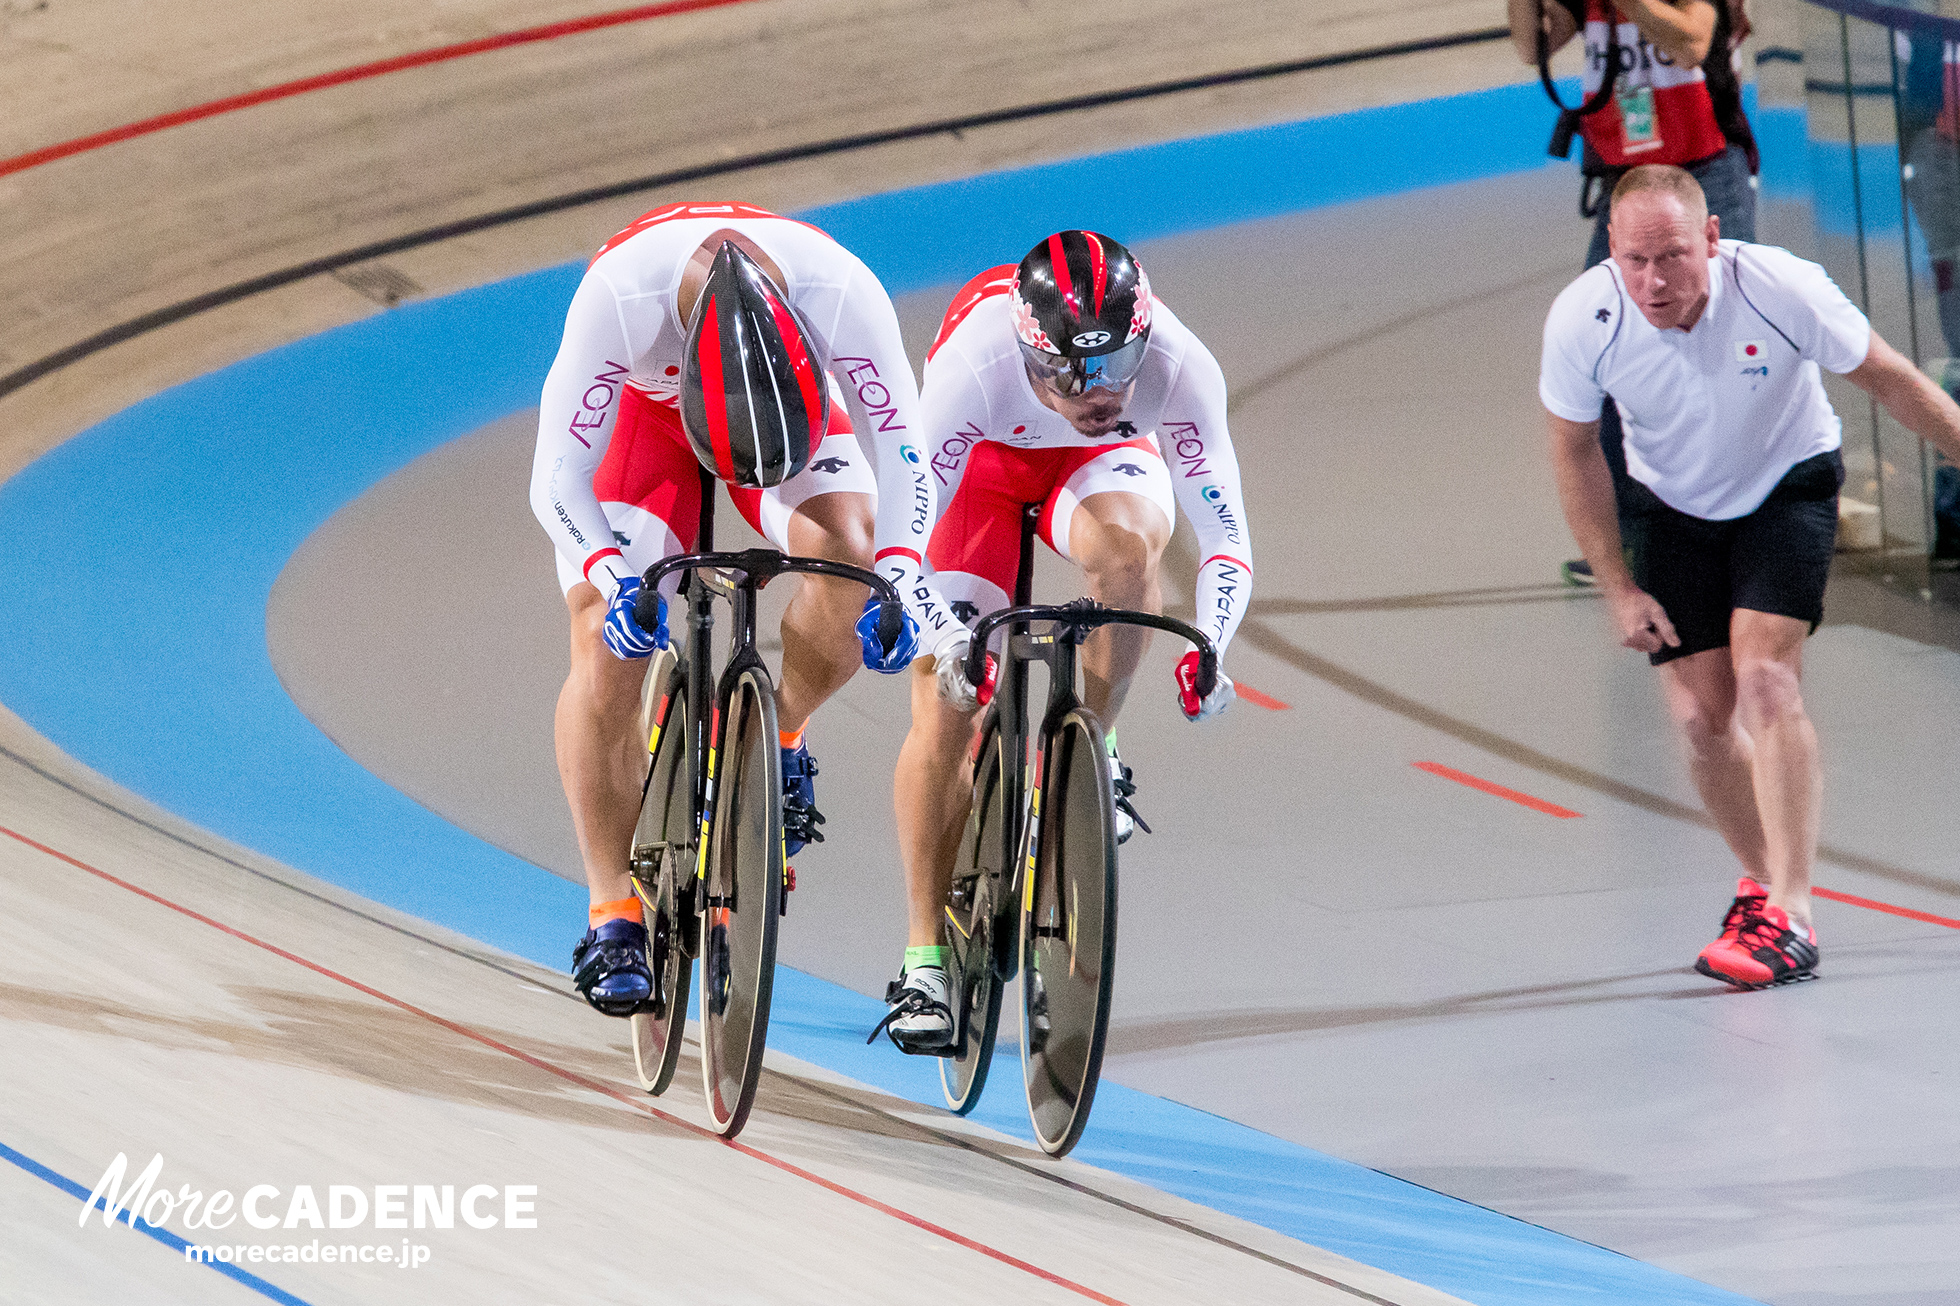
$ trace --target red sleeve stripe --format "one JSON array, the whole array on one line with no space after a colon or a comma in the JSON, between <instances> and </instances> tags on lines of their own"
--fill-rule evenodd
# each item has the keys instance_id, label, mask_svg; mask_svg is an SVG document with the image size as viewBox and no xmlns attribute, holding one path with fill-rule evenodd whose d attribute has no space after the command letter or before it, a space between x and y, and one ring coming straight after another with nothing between
<instances>
[{"instance_id":1,"label":"red sleeve stripe","mask_svg":"<svg viewBox=\"0 0 1960 1306\"><path fill-rule=\"evenodd\" d=\"M889 556L902 555L909 558L916 564L923 567L923 560L920 554L912 549L901 547L890 547L877 552L874 560L874 564L882 561Z\"/></svg>"},{"instance_id":2,"label":"red sleeve stripe","mask_svg":"<svg viewBox=\"0 0 1960 1306\"><path fill-rule=\"evenodd\" d=\"M592 553L585 562L582 569L582 573L589 582L589 573L595 563L608 556L615 556L623 558L623 552L617 547L606 547Z\"/></svg>"},{"instance_id":3,"label":"red sleeve stripe","mask_svg":"<svg viewBox=\"0 0 1960 1306\"><path fill-rule=\"evenodd\" d=\"M828 233L810 223L787 218L757 206L741 203L704 204L681 202L659 207L641 216L608 240L593 257L592 263L615 247L653 226L670 220L708 218L769 219L794 222L830 239ZM743 0L713 0L714 3L739 3Z\"/></svg>"},{"instance_id":4,"label":"red sleeve stripe","mask_svg":"<svg viewBox=\"0 0 1960 1306\"><path fill-rule=\"evenodd\" d=\"M1220 560L1234 563L1243 569L1250 574L1253 570L1250 564L1232 555L1216 554L1206 558L1200 566L1200 571L1211 562Z\"/></svg>"},{"instance_id":5,"label":"red sleeve stripe","mask_svg":"<svg viewBox=\"0 0 1960 1306\"><path fill-rule=\"evenodd\" d=\"M928 362L976 306L988 298L1008 293L1012 286L1017 268L1010 264L990 268L971 279L953 298L927 354Z\"/></svg>"},{"instance_id":6,"label":"red sleeve stripe","mask_svg":"<svg viewBox=\"0 0 1960 1306\"><path fill-rule=\"evenodd\" d=\"M1081 316L1081 308L1068 266L1066 252L1060 232L1049 236L1048 244L1053 272L1059 292L1074 308L1077 316Z\"/></svg>"}]
</instances>

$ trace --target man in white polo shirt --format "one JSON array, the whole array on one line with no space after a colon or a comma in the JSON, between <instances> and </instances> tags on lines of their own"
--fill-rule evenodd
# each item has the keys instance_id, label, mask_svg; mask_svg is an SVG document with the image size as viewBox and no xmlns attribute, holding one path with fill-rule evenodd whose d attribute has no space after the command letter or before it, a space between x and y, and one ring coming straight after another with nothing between
<instances>
[{"instance_id":1,"label":"man in white polo shirt","mask_svg":"<svg viewBox=\"0 0 1960 1306\"><path fill-rule=\"evenodd\" d=\"M1595 574L1623 645L1646 653L1659 670L1699 794L1744 871L1718 939L1702 951L1695 968L1739 987L1757 988L1812 976L1818 956L1809 896L1822 792L1817 742L1800 693L1802 642L1819 622L1835 537L1837 492L1843 478L1839 421L1823 392L1819 367L1841 374L1869 393L1908 429L1960 457L1960 407L1874 332L1822 269L1779 248L1723 240L1695 179L1679 167L1643 166L1627 173L1613 193L1609 260L1587 271L1558 296L1545 326L1540 385L1564 515ZM1622 540L1609 474L1596 438L1601 399L1610 392L1620 407L1633 495Z\"/></svg>"}]
</instances>

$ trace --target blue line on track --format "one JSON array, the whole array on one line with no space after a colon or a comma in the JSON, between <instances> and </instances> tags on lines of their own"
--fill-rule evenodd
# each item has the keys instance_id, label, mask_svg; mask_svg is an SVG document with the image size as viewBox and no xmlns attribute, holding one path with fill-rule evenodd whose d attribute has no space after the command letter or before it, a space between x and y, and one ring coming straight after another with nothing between
<instances>
[{"instance_id":1,"label":"blue line on track","mask_svg":"<svg viewBox=\"0 0 1960 1306\"><path fill-rule=\"evenodd\" d=\"M92 1193L89 1189L0 1142L0 1157L82 1202L88 1202ZM227 1277L284 1306L310 1306L306 1301L232 1264L216 1261L196 1262ZM130 1228L183 1255L190 1243L168 1230L150 1224L132 1211L126 1220Z\"/></svg>"},{"instance_id":2,"label":"blue line on track","mask_svg":"<svg viewBox=\"0 0 1960 1306\"><path fill-rule=\"evenodd\" d=\"M309 533L370 485L444 443L534 404L582 266L568 265L396 309L235 364L137 403L44 456L0 489L0 700L79 761L210 830L358 893L550 966L562 967L585 892L448 824L361 768L299 712L280 686L266 650L265 606L278 572ZM895 293L957 282L1061 225L1096 225L1136 240L1540 166L1550 110L1528 85L1169 144L877 196L804 213L862 254ZM1081 1159L1486 1306L1733 1306L1747 1299L1166 1100L1105 1083ZM779 973L771 1046L919 1102L940 1102L934 1065L862 1044L880 1003L787 968ZM1009 1063L979 1119L1016 1136L1029 1136ZM113 591L77 582L105 574L122 578Z\"/></svg>"}]
</instances>

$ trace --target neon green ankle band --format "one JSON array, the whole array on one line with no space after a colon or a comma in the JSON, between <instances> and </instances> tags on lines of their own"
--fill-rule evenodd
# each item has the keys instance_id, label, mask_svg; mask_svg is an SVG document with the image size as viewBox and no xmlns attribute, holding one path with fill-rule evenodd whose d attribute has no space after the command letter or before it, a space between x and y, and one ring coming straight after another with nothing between
<instances>
[{"instance_id":1,"label":"neon green ankle band","mask_svg":"<svg viewBox=\"0 0 1960 1306\"><path fill-rule=\"evenodd\" d=\"M904 966L907 971L927 966L945 968L947 949L944 945L926 945L924 946L907 946L904 956Z\"/></svg>"}]
</instances>

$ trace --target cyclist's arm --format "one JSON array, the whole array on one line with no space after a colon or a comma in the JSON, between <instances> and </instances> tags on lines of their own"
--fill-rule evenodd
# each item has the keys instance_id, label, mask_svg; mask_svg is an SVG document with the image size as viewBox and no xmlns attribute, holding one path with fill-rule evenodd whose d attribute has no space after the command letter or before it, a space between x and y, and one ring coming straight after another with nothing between
<instances>
[{"instance_id":1,"label":"cyclist's arm","mask_svg":"<svg viewBox=\"0 0 1960 1306\"><path fill-rule=\"evenodd\" d=\"M573 298L561 347L544 383L530 491L532 509L557 549L608 597L626 573L608 521L591 485L610 440L632 356L613 293L598 277L588 274Z\"/></svg>"},{"instance_id":2,"label":"cyclist's arm","mask_svg":"<svg viewBox=\"0 0 1960 1306\"><path fill-rule=\"evenodd\" d=\"M1221 658L1244 616L1251 596L1253 556L1239 466L1226 422L1226 390L1222 372L1209 352L1194 344L1178 376L1173 403L1166 407L1166 422L1157 432L1180 506L1192 524L1197 544L1196 616L1193 623L1213 639Z\"/></svg>"},{"instance_id":3,"label":"cyclist's arm","mask_svg":"<svg viewBox=\"0 0 1960 1306\"><path fill-rule=\"evenodd\" d=\"M837 318L829 337L832 373L844 391L847 406L860 442L875 446L879 498L875 531L875 568L894 582L920 630L920 651L934 654L965 632L923 570L926 547L937 512L937 496L917 386L891 302L874 276L860 263L853 271L840 298Z\"/></svg>"},{"instance_id":4,"label":"cyclist's arm","mask_svg":"<svg viewBox=\"0 0 1960 1306\"><path fill-rule=\"evenodd\" d=\"M985 386L966 357L949 342L927 363L925 383L920 391L923 420L931 452L930 462L938 509L943 510L957 492L974 449L991 427L991 407Z\"/></svg>"}]
</instances>

